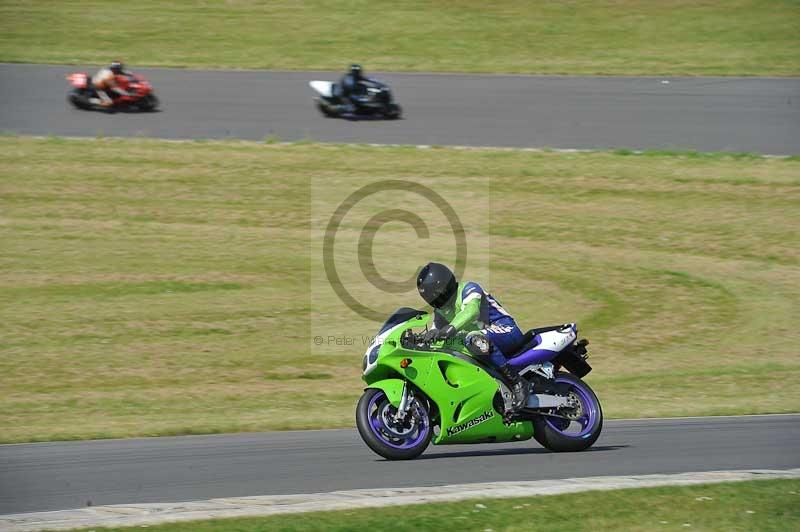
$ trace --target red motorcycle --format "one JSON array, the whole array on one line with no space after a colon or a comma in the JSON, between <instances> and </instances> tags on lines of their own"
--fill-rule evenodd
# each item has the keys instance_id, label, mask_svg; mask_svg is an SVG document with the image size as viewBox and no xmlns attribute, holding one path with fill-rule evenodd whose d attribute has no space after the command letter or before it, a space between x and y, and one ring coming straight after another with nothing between
<instances>
[{"instance_id":1,"label":"red motorcycle","mask_svg":"<svg viewBox=\"0 0 800 532\"><path fill-rule=\"evenodd\" d=\"M158 99L153 93L152 85L144 77L134 74L126 74L114 76L118 86L130 94L126 95L119 95L114 98L111 106L105 107L96 102L99 97L91 82L91 77L86 73L72 73L65 77L73 87L68 94L67 98L70 103L78 109L91 110L121 110L152 111L156 109L159 103ZM112 90L110 96L114 96Z\"/></svg>"}]
</instances>

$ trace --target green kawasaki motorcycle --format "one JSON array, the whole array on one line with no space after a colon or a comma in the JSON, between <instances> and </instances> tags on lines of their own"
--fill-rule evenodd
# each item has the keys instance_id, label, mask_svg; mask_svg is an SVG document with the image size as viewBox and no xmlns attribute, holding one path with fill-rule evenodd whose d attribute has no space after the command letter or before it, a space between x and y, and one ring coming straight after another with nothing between
<instances>
[{"instance_id":1,"label":"green kawasaki motorcycle","mask_svg":"<svg viewBox=\"0 0 800 532\"><path fill-rule=\"evenodd\" d=\"M402 307L390 316L368 348L363 361L363 378L368 385L356 408L357 428L364 442L377 454L391 460L413 459L422 454L432 440L434 444L454 444L522 441L533 437L544 447L557 452L581 451L591 446L600 435L603 419L601 406L595 392L581 379L592 370L587 361L586 340L577 340L577 325L568 324L529 330L509 361L530 384L532 392L526 405L512 417L503 415L509 411L511 397L509 386L488 362L489 341L477 331L446 341L425 342L413 329L426 327L430 317L426 312Z\"/></svg>"}]
</instances>

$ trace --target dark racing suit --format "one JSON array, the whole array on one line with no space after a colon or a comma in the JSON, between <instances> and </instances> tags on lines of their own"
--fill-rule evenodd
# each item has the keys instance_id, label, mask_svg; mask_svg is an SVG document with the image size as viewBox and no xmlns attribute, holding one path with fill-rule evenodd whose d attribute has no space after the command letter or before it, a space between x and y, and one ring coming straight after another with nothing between
<instances>
[{"instance_id":1,"label":"dark racing suit","mask_svg":"<svg viewBox=\"0 0 800 532\"><path fill-rule=\"evenodd\" d=\"M443 329L450 323L456 330L467 331L481 331L491 343L492 351L489 356L491 363L498 367L503 366L506 362L506 356L514 354L510 351L523 340L523 333L516 324L514 319L500 304L492 295L484 291L481 286L473 282L459 283L457 294L440 309L435 309L432 326L436 329Z\"/></svg>"},{"instance_id":2,"label":"dark racing suit","mask_svg":"<svg viewBox=\"0 0 800 532\"><path fill-rule=\"evenodd\" d=\"M343 101L343 112L355 113L357 109L358 100L365 95L366 88L362 81L368 81L369 79L360 74L356 75L350 72L344 75L337 86L339 98Z\"/></svg>"}]
</instances>

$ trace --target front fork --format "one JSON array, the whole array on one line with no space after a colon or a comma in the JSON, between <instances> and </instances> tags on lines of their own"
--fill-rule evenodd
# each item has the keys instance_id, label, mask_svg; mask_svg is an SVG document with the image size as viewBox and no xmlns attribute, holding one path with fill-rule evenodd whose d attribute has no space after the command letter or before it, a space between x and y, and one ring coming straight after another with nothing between
<instances>
[{"instance_id":1,"label":"front fork","mask_svg":"<svg viewBox=\"0 0 800 532\"><path fill-rule=\"evenodd\" d=\"M408 413L408 409L410 405L413 398L413 393L409 389L407 381L404 381L402 391L400 402L398 406L397 411L394 417L395 422L399 423L403 421Z\"/></svg>"}]
</instances>

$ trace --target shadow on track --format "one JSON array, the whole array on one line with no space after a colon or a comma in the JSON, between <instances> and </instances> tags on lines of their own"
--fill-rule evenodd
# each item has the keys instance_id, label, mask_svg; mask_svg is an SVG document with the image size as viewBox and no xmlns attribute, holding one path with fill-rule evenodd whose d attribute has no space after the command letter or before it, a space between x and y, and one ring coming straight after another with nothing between
<instances>
[{"instance_id":1,"label":"shadow on track","mask_svg":"<svg viewBox=\"0 0 800 532\"><path fill-rule=\"evenodd\" d=\"M540 447L535 447L533 448L520 448L498 449L479 451L481 450L458 452L450 452L431 454L424 454L414 460L430 460L446 458L493 456L520 455L559 454ZM613 451L629 447L629 445L611 445L607 446L594 446L581 452L581 453L600 452ZM376 460L379 461L387 461L385 460Z\"/></svg>"},{"instance_id":2,"label":"shadow on track","mask_svg":"<svg viewBox=\"0 0 800 532\"><path fill-rule=\"evenodd\" d=\"M96 115L113 115L120 114L141 115L145 115L162 113L164 111L159 108L147 110L121 107L122 108L106 109L99 108L85 109L72 109L72 111L78 111L86 113L92 113Z\"/></svg>"},{"instance_id":3,"label":"shadow on track","mask_svg":"<svg viewBox=\"0 0 800 532\"><path fill-rule=\"evenodd\" d=\"M333 119L339 119L344 120L350 122L384 122L386 123L403 121L404 117L391 118L383 116L377 115L343 115L338 117L327 117Z\"/></svg>"}]
</instances>

